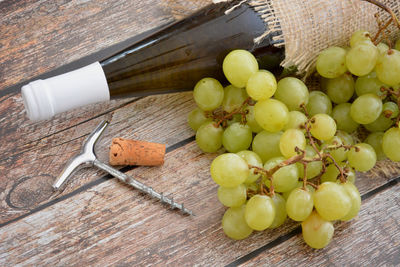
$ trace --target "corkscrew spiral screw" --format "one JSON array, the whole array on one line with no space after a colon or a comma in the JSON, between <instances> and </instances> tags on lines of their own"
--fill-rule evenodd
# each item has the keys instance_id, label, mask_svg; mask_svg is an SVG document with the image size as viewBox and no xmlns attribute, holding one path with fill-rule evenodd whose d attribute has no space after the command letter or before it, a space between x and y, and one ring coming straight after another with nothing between
<instances>
[{"instance_id":1,"label":"corkscrew spiral screw","mask_svg":"<svg viewBox=\"0 0 400 267\"><path fill-rule=\"evenodd\" d=\"M84 142L80 153L70 159L63 170L54 183L53 188L58 191L70 176L81 166L88 166L86 167L94 166L106 172L115 177L122 182L131 186L149 195L150 196L159 200L163 203L170 205L172 209L179 209L183 214L194 215L194 213L186 208L185 208L183 204L176 203L172 198L167 197L162 193L156 192L153 188L148 186L120 171L98 160L94 151L95 145L108 125L108 121L102 121Z\"/></svg>"}]
</instances>

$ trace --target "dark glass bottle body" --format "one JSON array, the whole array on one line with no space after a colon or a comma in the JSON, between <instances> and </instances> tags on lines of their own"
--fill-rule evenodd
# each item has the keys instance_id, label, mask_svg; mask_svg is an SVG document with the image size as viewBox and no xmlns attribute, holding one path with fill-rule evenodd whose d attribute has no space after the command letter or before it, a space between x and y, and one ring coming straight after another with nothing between
<instances>
[{"instance_id":1,"label":"dark glass bottle body","mask_svg":"<svg viewBox=\"0 0 400 267\"><path fill-rule=\"evenodd\" d=\"M257 13L248 5L244 4L225 15L225 11L231 7L232 3L212 4L189 17L163 29L120 52L102 61L101 65L105 73L112 98L128 96L135 96L191 90L197 81L205 77L213 77L224 83L225 79L222 72L222 62L227 53L234 49L245 49L254 53L259 61L260 67L272 70L277 68L283 57L283 49L278 49L272 45L272 36L267 36L260 44L255 45L253 40L267 30L263 21Z\"/></svg>"}]
</instances>

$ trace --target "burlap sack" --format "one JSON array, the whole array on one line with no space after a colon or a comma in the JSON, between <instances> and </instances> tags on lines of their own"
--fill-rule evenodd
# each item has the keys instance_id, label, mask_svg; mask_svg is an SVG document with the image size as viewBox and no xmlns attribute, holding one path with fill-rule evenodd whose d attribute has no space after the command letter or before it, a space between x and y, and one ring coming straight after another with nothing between
<instances>
[{"instance_id":1,"label":"burlap sack","mask_svg":"<svg viewBox=\"0 0 400 267\"><path fill-rule=\"evenodd\" d=\"M274 38L275 46L285 46L286 59L282 62L282 66L287 67L295 65L301 73L311 73L314 69L316 58L321 51L330 46L348 46L349 39L352 33L357 30L362 29L368 30L374 36L378 29L376 19L374 15L378 13L381 20L386 22L390 17L388 13L373 4L360 0L249 0L248 2L262 17L269 29L266 33L255 40L256 44L265 36L271 33L279 33ZM388 6L398 15L400 12L400 0L378 0L382 3ZM392 40L399 36L400 30L393 25L389 28L391 31L390 37ZM220 2L225 0L214 0L214 2ZM240 4L247 2L243 0Z\"/></svg>"}]
</instances>

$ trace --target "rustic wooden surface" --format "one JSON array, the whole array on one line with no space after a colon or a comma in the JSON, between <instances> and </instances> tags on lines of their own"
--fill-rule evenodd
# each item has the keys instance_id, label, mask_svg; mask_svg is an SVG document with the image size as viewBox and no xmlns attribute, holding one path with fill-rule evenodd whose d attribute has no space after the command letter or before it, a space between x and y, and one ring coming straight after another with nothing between
<instances>
[{"instance_id":1,"label":"rustic wooden surface","mask_svg":"<svg viewBox=\"0 0 400 267\"><path fill-rule=\"evenodd\" d=\"M108 0L70 1L0 1L0 163L0 266L29 265L63 266L68 265L169 265L173 266L192 265L247 265L251 266L268 265L290 266L295 265L349 265L362 266L375 265L400 266L400 249L399 177L400 165L383 162L370 173L358 175L357 184L363 196L362 209L358 218L349 222L336 224L334 241L326 248L318 251L308 248L302 240L298 224L291 222L278 229L255 233L246 240L235 242L225 237L220 228L220 222L224 209L217 201L215 184L209 179L208 166L215 155L204 154L195 145L192 132L186 124L186 114L195 106L190 92L128 99L90 106L59 115L51 121L36 123L29 122L24 115L18 84L61 67L60 71L77 66L85 61L72 62L81 58L101 58L104 49L139 34L174 21L207 4L206 0L112 1ZM106 118L111 120L111 125L95 149L102 160L106 161L110 142L113 137L133 138L167 144L166 163L161 167L127 167L122 170L160 191L173 195L178 202L182 202L196 213L196 217L186 217L167 209L158 202L119 183L102 172L91 168L79 171L61 193L53 193L50 186L67 159L78 151L83 140L101 120Z\"/></svg>"}]
</instances>

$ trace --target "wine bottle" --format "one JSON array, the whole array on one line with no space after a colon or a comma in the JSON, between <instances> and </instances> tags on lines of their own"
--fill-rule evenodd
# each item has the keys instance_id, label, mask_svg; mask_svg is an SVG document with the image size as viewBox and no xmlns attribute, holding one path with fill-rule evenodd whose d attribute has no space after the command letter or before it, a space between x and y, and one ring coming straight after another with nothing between
<instances>
[{"instance_id":1,"label":"wine bottle","mask_svg":"<svg viewBox=\"0 0 400 267\"><path fill-rule=\"evenodd\" d=\"M222 71L222 62L227 53L234 49L245 49L250 51L258 58L260 67L272 70L277 68L283 57L283 49L277 48L273 45L272 35L268 36L260 43L256 45L253 40L267 31L267 27L260 15L249 5L243 4L227 12L235 2L227 2L207 6L192 15L157 32L121 51L101 61L73 71L43 80L36 80L22 87L22 95L26 111L29 118L34 121L48 119L58 113L89 104L120 97L137 96L191 90L197 81L204 77L212 77L224 82L224 77Z\"/></svg>"}]
</instances>

